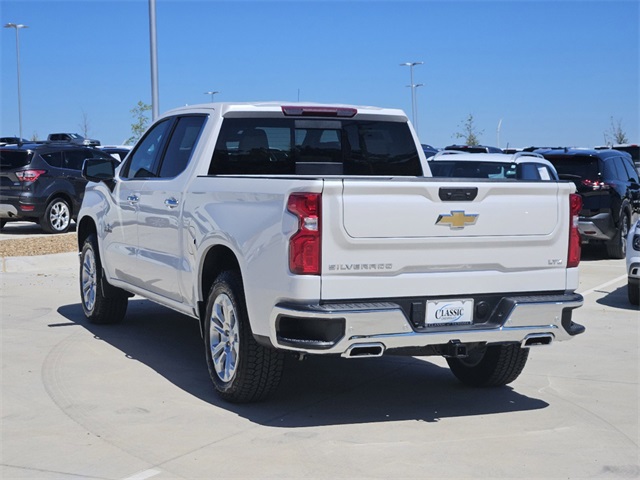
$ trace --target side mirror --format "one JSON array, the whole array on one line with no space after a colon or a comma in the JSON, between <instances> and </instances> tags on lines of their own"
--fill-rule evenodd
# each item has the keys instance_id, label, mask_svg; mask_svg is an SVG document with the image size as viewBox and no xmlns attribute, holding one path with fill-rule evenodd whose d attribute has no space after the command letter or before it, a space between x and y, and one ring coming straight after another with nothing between
<instances>
[{"instance_id":1,"label":"side mirror","mask_svg":"<svg viewBox=\"0 0 640 480\"><path fill-rule=\"evenodd\" d=\"M115 167L117 163L116 159L89 158L84 161L82 169L82 175L86 180L96 182L102 181L106 183L112 181L115 177Z\"/></svg>"}]
</instances>

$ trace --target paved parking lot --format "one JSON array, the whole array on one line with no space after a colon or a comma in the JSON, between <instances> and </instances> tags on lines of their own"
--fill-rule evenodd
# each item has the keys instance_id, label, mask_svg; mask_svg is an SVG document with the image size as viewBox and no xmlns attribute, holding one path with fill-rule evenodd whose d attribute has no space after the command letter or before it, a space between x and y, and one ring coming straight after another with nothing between
<instances>
[{"instance_id":1,"label":"paved parking lot","mask_svg":"<svg viewBox=\"0 0 640 480\"><path fill-rule=\"evenodd\" d=\"M132 479L381 478L640 478L638 370L639 311L627 304L624 262L587 254L581 265L581 289L586 301L573 318L587 327L587 332L574 340L532 350L525 372L510 387L498 389L471 389L458 384L441 358L310 359L303 362L291 361L278 394L266 403L234 407L219 400L210 386L196 322L139 298L132 299L125 323L115 326L97 326L86 323L79 302L76 253L9 260L7 272L1 274L2 362L2 455L0 476L5 479Z\"/></svg>"}]
</instances>

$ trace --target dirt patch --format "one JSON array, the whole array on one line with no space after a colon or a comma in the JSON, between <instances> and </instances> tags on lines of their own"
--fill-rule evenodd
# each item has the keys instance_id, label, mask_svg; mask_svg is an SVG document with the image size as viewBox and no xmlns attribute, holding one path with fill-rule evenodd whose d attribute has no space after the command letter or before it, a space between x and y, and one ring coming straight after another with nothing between
<instances>
[{"instance_id":1,"label":"dirt patch","mask_svg":"<svg viewBox=\"0 0 640 480\"><path fill-rule=\"evenodd\" d=\"M0 257L29 256L44 255L69 252L77 251L77 233L73 233L48 235L23 238L9 239L0 241Z\"/></svg>"}]
</instances>

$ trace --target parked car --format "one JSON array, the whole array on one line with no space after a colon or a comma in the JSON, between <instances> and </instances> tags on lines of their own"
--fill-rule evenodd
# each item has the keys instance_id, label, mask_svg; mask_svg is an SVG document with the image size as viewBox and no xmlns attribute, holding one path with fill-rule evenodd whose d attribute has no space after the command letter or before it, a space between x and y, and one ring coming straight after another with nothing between
<instances>
[{"instance_id":1,"label":"parked car","mask_svg":"<svg viewBox=\"0 0 640 480\"><path fill-rule=\"evenodd\" d=\"M494 179L549 180L558 181L558 176L552 164L542 156L534 153L496 154L468 153L457 151L444 151L438 153L428 161L433 177L477 178Z\"/></svg>"},{"instance_id":2,"label":"parked car","mask_svg":"<svg viewBox=\"0 0 640 480\"><path fill-rule=\"evenodd\" d=\"M92 146L96 146L100 145L100 141L98 140L86 138L76 133L53 133L48 135L48 141L53 142L61 142L74 144L79 145Z\"/></svg>"},{"instance_id":3,"label":"parked car","mask_svg":"<svg viewBox=\"0 0 640 480\"><path fill-rule=\"evenodd\" d=\"M627 286L629 302L634 305L640 305L640 221L638 221L632 228L628 236L627 242L626 261L628 276L628 282Z\"/></svg>"},{"instance_id":4,"label":"parked car","mask_svg":"<svg viewBox=\"0 0 640 480\"><path fill-rule=\"evenodd\" d=\"M107 158L116 162L111 156L97 149L69 144L59 144L47 143L43 144L28 143L19 145L0 146L0 228L7 222L17 220L38 222L46 233L63 233L68 231L72 220L77 217L87 181L80 175L85 158Z\"/></svg>"},{"instance_id":5,"label":"parked car","mask_svg":"<svg viewBox=\"0 0 640 480\"><path fill-rule=\"evenodd\" d=\"M633 161L637 169L640 173L640 145L634 144L617 144L610 146L599 146L593 147L597 150L609 149L613 149L625 152L630 154Z\"/></svg>"},{"instance_id":6,"label":"parked car","mask_svg":"<svg viewBox=\"0 0 640 480\"><path fill-rule=\"evenodd\" d=\"M629 228L640 212L640 179L629 154L612 149L598 150L565 148L550 150L537 150L554 165L560 178L573 181L583 200L583 207L579 219L579 229L583 243L605 243L609 257L620 259L625 258Z\"/></svg>"},{"instance_id":7,"label":"parked car","mask_svg":"<svg viewBox=\"0 0 640 480\"><path fill-rule=\"evenodd\" d=\"M124 145L108 145L106 146L101 146L97 147L102 151L109 154L116 159L121 162L123 161L132 148L132 146Z\"/></svg>"},{"instance_id":8,"label":"parked car","mask_svg":"<svg viewBox=\"0 0 640 480\"><path fill-rule=\"evenodd\" d=\"M426 157L428 158L436 154L439 150L439 149L430 145L426 144L421 144L421 146L424 152Z\"/></svg>"},{"instance_id":9,"label":"parked car","mask_svg":"<svg viewBox=\"0 0 640 480\"><path fill-rule=\"evenodd\" d=\"M28 141L29 140L23 138L17 137L13 136L15 137L0 137L0 145L13 144L27 143Z\"/></svg>"},{"instance_id":10,"label":"parked car","mask_svg":"<svg viewBox=\"0 0 640 480\"><path fill-rule=\"evenodd\" d=\"M444 148L444 150L462 151L469 153L503 153L503 150L497 147L478 145L450 145Z\"/></svg>"}]
</instances>

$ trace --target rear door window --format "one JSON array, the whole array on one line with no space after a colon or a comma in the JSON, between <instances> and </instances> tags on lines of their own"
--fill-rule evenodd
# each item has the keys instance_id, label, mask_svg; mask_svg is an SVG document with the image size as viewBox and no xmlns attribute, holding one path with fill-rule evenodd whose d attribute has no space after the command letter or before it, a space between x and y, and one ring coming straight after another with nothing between
<instances>
[{"instance_id":1,"label":"rear door window","mask_svg":"<svg viewBox=\"0 0 640 480\"><path fill-rule=\"evenodd\" d=\"M81 171L85 159L94 157L91 150L79 149L77 150L67 150L63 152L64 157L63 164L63 168Z\"/></svg>"}]
</instances>

